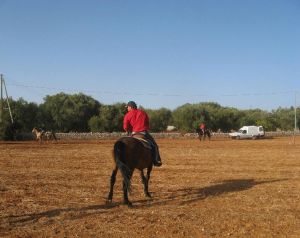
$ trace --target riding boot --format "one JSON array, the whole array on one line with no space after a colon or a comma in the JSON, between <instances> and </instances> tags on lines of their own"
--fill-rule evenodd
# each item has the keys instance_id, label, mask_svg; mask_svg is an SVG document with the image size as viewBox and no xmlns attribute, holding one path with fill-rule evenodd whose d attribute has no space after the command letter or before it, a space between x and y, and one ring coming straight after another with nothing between
<instances>
[{"instance_id":1,"label":"riding boot","mask_svg":"<svg viewBox=\"0 0 300 238\"><path fill-rule=\"evenodd\" d=\"M152 155L153 161L153 165L159 167L162 165L161 159L158 151L157 146L154 145L152 149Z\"/></svg>"},{"instance_id":2,"label":"riding boot","mask_svg":"<svg viewBox=\"0 0 300 238\"><path fill-rule=\"evenodd\" d=\"M148 133L145 134L147 135L145 135L147 139L149 139L151 143L152 151L153 165L158 167L162 165L162 163L159 152L158 147L158 146L155 141L153 137Z\"/></svg>"}]
</instances>

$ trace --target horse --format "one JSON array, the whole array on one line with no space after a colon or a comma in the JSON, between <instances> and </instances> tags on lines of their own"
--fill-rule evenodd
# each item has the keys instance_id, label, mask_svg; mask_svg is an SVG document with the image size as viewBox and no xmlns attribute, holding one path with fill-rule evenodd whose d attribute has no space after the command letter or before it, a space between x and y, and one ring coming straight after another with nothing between
<instances>
[{"instance_id":1,"label":"horse","mask_svg":"<svg viewBox=\"0 0 300 238\"><path fill-rule=\"evenodd\" d=\"M196 132L198 135L199 140L201 141L202 139L205 140L206 136L210 139L209 140L211 139L211 135L210 130L206 128L205 130L204 128L204 132L203 134L203 130L199 128L198 129L197 127Z\"/></svg>"},{"instance_id":2,"label":"horse","mask_svg":"<svg viewBox=\"0 0 300 238\"><path fill-rule=\"evenodd\" d=\"M40 142L41 143L43 139L44 135L45 132L42 130L35 127L32 129L32 133L34 133L36 137L36 140Z\"/></svg>"},{"instance_id":3,"label":"horse","mask_svg":"<svg viewBox=\"0 0 300 238\"><path fill-rule=\"evenodd\" d=\"M144 193L147 198L151 198L151 194L149 192L148 187L150 176L153 166L153 162L151 150L151 146L143 144L145 143L139 139L134 137L126 136L127 137L122 137L115 142L113 149L114 164L114 168L111 175L110 182L110 190L107 199L107 203L111 203L113 196L113 188L115 183L118 170L121 172L123 179L123 203L129 207L133 206L128 197L128 192L130 192L131 180L132 175L135 169L138 169L140 172L141 179L144 186ZM147 169L147 173L145 177L144 173L144 169Z\"/></svg>"},{"instance_id":4,"label":"horse","mask_svg":"<svg viewBox=\"0 0 300 238\"><path fill-rule=\"evenodd\" d=\"M53 140L57 141L57 138L54 132L52 131L47 131L44 133L44 138L45 136L46 140Z\"/></svg>"},{"instance_id":5,"label":"horse","mask_svg":"<svg viewBox=\"0 0 300 238\"><path fill-rule=\"evenodd\" d=\"M36 137L36 140L40 142L41 143L43 142L41 141L48 140L55 140L56 142L57 138L54 132L52 131L45 131L41 129L39 129L35 127L34 127L32 131L32 133L34 133Z\"/></svg>"}]
</instances>

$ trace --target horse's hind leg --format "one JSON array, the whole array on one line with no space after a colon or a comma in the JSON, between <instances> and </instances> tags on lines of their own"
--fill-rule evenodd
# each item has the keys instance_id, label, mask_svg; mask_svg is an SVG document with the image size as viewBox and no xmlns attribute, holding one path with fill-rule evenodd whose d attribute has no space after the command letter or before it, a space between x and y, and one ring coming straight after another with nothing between
<instances>
[{"instance_id":1,"label":"horse's hind leg","mask_svg":"<svg viewBox=\"0 0 300 238\"><path fill-rule=\"evenodd\" d=\"M130 208L132 205L133 204L129 201L128 194L129 190L128 186L123 178L123 194L124 204L129 206ZM130 173L130 177L129 175L130 179L131 179L133 172L132 170Z\"/></svg>"},{"instance_id":2,"label":"horse's hind leg","mask_svg":"<svg viewBox=\"0 0 300 238\"><path fill-rule=\"evenodd\" d=\"M128 196L128 190L126 185L124 181L123 182L123 190L124 204L129 206L130 208L132 205L133 204L129 201Z\"/></svg>"},{"instance_id":3,"label":"horse's hind leg","mask_svg":"<svg viewBox=\"0 0 300 238\"><path fill-rule=\"evenodd\" d=\"M107 200L107 203L111 203L112 202L113 194L113 188L116 180L116 176L118 169L118 168L116 165L114 169L112 172L112 174L110 180L110 189Z\"/></svg>"},{"instance_id":4,"label":"horse's hind leg","mask_svg":"<svg viewBox=\"0 0 300 238\"><path fill-rule=\"evenodd\" d=\"M148 189L149 179L150 181L150 175L152 168L153 167L151 167L147 169L147 174L146 178L142 169L141 172L141 177L144 187L144 193L146 197L151 198L151 196Z\"/></svg>"}]
</instances>

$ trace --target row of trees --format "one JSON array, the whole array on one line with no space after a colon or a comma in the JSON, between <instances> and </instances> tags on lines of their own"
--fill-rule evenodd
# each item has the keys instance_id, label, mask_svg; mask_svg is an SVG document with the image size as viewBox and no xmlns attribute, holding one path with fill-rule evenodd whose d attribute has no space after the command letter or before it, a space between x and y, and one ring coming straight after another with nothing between
<instances>
[{"instance_id":1,"label":"row of trees","mask_svg":"<svg viewBox=\"0 0 300 238\"><path fill-rule=\"evenodd\" d=\"M58 132L117 132L122 131L122 124L123 118L126 112L126 103L118 103L111 105L104 105L91 97L80 93L71 95L63 93L54 95L45 97L42 104L27 102L21 98L17 100L9 99L13 114L14 124L11 123L8 111L4 111L0 125L0 139L12 139L19 135L30 132L34 126ZM158 132L165 131L168 125L173 125L181 132L194 132L199 123L204 122L214 131L219 131L228 132L232 130L236 130L244 125L263 125L267 131L284 130L294 130L294 108L279 108L270 112L259 109L241 110L230 107L224 107L216 103L210 103L185 104L173 110L163 108L156 110L143 108L150 116L151 132ZM297 119L300 115L299 109L297 113ZM299 125L299 118L296 125Z\"/></svg>"}]
</instances>

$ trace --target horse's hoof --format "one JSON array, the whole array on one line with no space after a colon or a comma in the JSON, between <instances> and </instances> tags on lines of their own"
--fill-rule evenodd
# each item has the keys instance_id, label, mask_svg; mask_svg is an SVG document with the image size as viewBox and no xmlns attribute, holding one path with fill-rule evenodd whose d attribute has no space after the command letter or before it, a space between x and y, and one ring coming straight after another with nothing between
<instances>
[{"instance_id":1,"label":"horse's hoof","mask_svg":"<svg viewBox=\"0 0 300 238\"><path fill-rule=\"evenodd\" d=\"M112 203L112 199L107 199L106 202L107 205Z\"/></svg>"},{"instance_id":2,"label":"horse's hoof","mask_svg":"<svg viewBox=\"0 0 300 238\"><path fill-rule=\"evenodd\" d=\"M148 198L152 198L152 197L150 193L147 193L144 195Z\"/></svg>"},{"instance_id":3,"label":"horse's hoof","mask_svg":"<svg viewBox=\"0 0 300 238\"><path fill-rule=\"evenodd\" d=\"M126 205L131 208L133 206L131 202L130 201L126 201L125 200L124 205Z\"/></svg>"}]
</instances>

